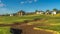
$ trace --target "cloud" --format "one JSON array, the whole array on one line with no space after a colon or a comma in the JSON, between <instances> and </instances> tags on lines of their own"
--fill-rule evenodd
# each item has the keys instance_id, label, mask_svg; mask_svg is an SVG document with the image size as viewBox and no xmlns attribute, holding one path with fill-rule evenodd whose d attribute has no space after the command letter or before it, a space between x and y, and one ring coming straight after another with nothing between
<instances>
[{"instance_id":1,"label":"cloud","mask_svg":"<svg viewBox=\"0 0 60 34\"><path fill-rule=\"evenodd\" d=\"M34 1L30 0L25 0L27 1L21 1L20 4L32 3Z\"/></svg>"},{"instance_id":2,"label":"cloud","mask_svg":"<svg viewBox=\"0 0 60 34\"><path fill-rule=\"evenodd\" d=\"M32 1L29 1L29 3L32 3Z\"/></svg>"},{"instance_id":3,"label":"cloud","mask_svg":"<svg viewBox=\"0 0 60 34\"><path fill-rule=\"evenodd\" d=\"M0 0L0 4L1 2L1 0Z\"/></svg>"},{"instance_id":4,"label":"cloud","mask_svg":"<svg viewBox=\"0 0 60 34\"><path fill-rule=\"evenodd\" d=\"M34 0L34 2L37 2L37 0Z\"/></svg>"},{"instance_id":5,"label":"cloud","mask_svg":"<svg viewBox=\"0 0 60 34\"><path fill-rule=\"evenodd\" d=\"M26 2L21 1L23 2L20 2L20 4L24 4Z\"/></svg>"},{"instance_id":6,"label":"cloud","mask_svg":"<svg viewBox=\"0 0 60 34\"><path fill-rule=\"evenodd\" d=\"M37 2L37 0L27 0L25 1L21 1L20 4L30 3Z\"/></svg>"},{"instance_id":7,"label":"cloud","mask_svg":"<svg viewBox=\"0 0 60 34\"><path fill-rule=\"evenodd\" d=\"M4 7L5 5L6 4L0 3L0 7Z\"/></svg>"},{"instance_id":8,"label":"cloud","mask_svg":"<svg viewBox=\"0 0 60 34\"><path fill-rule=\"evenodd\" d=\"M4 6L7 6L0 0L0 14L7 14L8 12L8 14L12 13L12 11Z\"/></svg>"},{"instance_id":9,"label":"cloud","mask_svg":"<svg viewBox=\"0 0 60 34\"><path fill-rule=\"evenodd\" d=\"M7 14L8 13L9 14L13 12L11 11L7 8L0 8L0 14Z\"/></svg>"},{"instance_id":10,"label":"cloud","mask_svg":"<svg viewBox=\"0 0 60 34\"><path fill-rule=\"evenodd\" d=\"M4 2L3 4L1 0L0 1L0 7L4 7L5 6Z\"/></svg>"}]
</instances>

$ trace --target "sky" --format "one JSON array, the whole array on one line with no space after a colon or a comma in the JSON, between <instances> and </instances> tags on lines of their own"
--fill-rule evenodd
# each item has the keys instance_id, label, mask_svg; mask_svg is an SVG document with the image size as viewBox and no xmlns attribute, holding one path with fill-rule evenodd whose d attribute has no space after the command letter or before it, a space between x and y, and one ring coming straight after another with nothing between
<instances>
[{"instance_id":1,"label":"sky","mask_svg":"<svg viewBox=\"0 0 60 34\"><path fill-rule=\"evenodd\" d=\"M53 10L51 9L56 8L60 10L60 0L0 0L0 14L8 14L15 13L21 10L24 10L26 12L34 12L36 10L41 10L45 11L49 9L49 10Z\"/></svg>"}]
</instances>

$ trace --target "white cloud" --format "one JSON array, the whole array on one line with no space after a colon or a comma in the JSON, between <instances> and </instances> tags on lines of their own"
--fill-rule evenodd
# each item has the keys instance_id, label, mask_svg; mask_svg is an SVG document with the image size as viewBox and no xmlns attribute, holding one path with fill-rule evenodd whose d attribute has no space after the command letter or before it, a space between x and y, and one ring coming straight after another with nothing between
<instances>
[{"instance_id":1,"label":"white cloud","mask_svg":"<svg viewBox=\"0 0 60 34\"><path fill-rule=\"evenodd\" d=\"M37 0L27 0L25 1L21 1L20 4L30 3L37 2Z\"/></svg>"},{"instance_id":2,"label":"white cloud","mask_svg":"<svg viewBox=\"0 0 60 34\"><path fill-rule=\"evenodd\" d=\"M7 8L5 8L6 5L0 0L0 14L12 13L12 11Z\"/></svg>"},{"instance_id":3,"label":"white cloud","mask_svg":"<svg viewBox=\"0 0 60 34\"><path fill-rule=\"evenodd\" d=\"M0 0L0 4L1 2L1 0Z\"/></svg>"},{"instance_id":4,"label":"white cloud","mask_svg":"<svg viewBox=\"0 0 60 34\"><path fill-rule=\"evenodd\" d=\"M29 3L32 3L32 1L29 1Z\"/></svg>"},{"instance_id":5,"label":"white cloud","mask_svg":"<svg viewBox=\"0 0 60 34\"><path fill-rule=\"evenodd\" d=\"M28 3L28 1L25 1L25 3Z\"/></svg>"},{"instance_id":6,"label":"white cloud","mask_svg":"<svg viewBox=\"0 0 60 34\"><path fill-rule=\"evenodd\" d=\"M20 2L20 4L24 4L26 2L21 1L23 2Z\"/></svg>"},{"instance_id":7,"label":"white cloud","mask_svg":"<svg viewBox=\"0 0 60 34\"><path fill-rule=\"evenodd\" d=\"M6 4L0 3L0 7L4 7L5 5Z\"/></svg>"},{"instance_id":8,"label":"white cloud","mask_svg":"<svg viewBox=\"0 0 60 34\"><path fill-rule=\"evenodd\" d=\"M34 0L34 2L37 2L37 0Z\"/></svg>"},{"instance_id":9,"label":"white cloud","mask_svg":"<svg viewBox=\"0 0 60 34\"><path fill-rule=\"evenodd\" d=\"M0 8L0 14L4 14L9 13L9 14L13 11L8 10L10 9L4 8Z\"/></svg>"},{"instance_id":10,"label":"white cloud","mask_svg":"<svg viewBox=\"0 0 60 34\"><path fill-rule=\"evenodd\" d=\"M0 7L4 7L5 6L4 2L3 4L1 0L0 1Z\"/></svg>"}]
</instances>

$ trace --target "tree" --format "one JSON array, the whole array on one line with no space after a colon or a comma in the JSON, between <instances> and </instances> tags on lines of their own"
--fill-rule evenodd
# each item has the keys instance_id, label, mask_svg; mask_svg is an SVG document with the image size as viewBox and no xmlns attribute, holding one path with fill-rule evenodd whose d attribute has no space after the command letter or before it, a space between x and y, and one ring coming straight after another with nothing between
<instances>
[{"instance_id":1,"label":"tree","mask_svg":"<svg viewBox=\"0 0 60 34\"><path fill-rule=\"evenodd\" d=\"M25 15L25 11L21 10L17 13L22 16L23 15Z\"/></svg>"},{"instance_id":2,"label":"tree","mask_svg":"<svg viewBox=\"0 0 60 34\"><path fill-rule=\"evenodd\" d=\"M60 13L60 11L59 9L57 13Z\"/></svg>"},{"instance_id":3,"label":"tree","mask_svg":"<svg viewBox=\"0 0 60 34\"><path fill-rule=\"evenodd\" d=\"M35 10L35 12L38 12L38 10Z\"/></svg>"},{"instance_id":4,"label":"tree","mask_svg":"<svg viewBox=\"0 0 60 34\"><path fill-rule=\"evenodd\" d=\"M54 8L53 11L56 11L58 14L60 11L58 9Z\"/></svg>"},{"instance_id":5,"label":"tree","mask_svg":"<svg viewBox=\"0 0 60 34\"><path fill-rule=\"evenodd\" d=\"M58 9L54 8L53 11L58 11Z\"/></svg>"},{"instance_id":6,"label":"tree","mask_svg":"<svg viewBox=\"0 0 60 34\"><path fill-rule=\"evenodd\" d=\"M46 13L44 13L48 15L51 14L50 10L46 10Z\"/></svg>"},{"instance_id":7,"label":"tree","mask_svg":"<svg viewBox=\"0 0 60 34\"><path fill-rule=\"evenodd\" d=\"M46 12L49 12L51 10L46 10Z\"/></svg>"},{"instance_id":8,"label":"tree","mask_svg":"<svg viewBox=\"0 0 60 34\"><path fill-rule=\"evenodd\" d=\"M21 10L17 13L23 12L21 13L25 13L25 11Z\"/></svg>"}]
</instances>

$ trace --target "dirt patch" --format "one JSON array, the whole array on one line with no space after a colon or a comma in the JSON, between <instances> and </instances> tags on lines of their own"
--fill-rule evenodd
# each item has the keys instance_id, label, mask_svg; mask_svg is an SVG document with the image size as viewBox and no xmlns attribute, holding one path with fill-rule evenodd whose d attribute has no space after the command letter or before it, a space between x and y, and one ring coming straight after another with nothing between
<instances>
[{"instance_id":1,"label":"dirt patch","mask_svg":"<svg viewBox=\"0 0 60 34\"><path fill-rule=\"evenodd\" d=\"M48 32L41 30L34 30L33 28L37 26L45 26L43 25L38 24L32 25L23 24L19 25L16 25L15 27L15 25L11 27L17 29L22 29L23 33L21 34L54 34L52 32Z\"/></svg>"}]
</instances>

